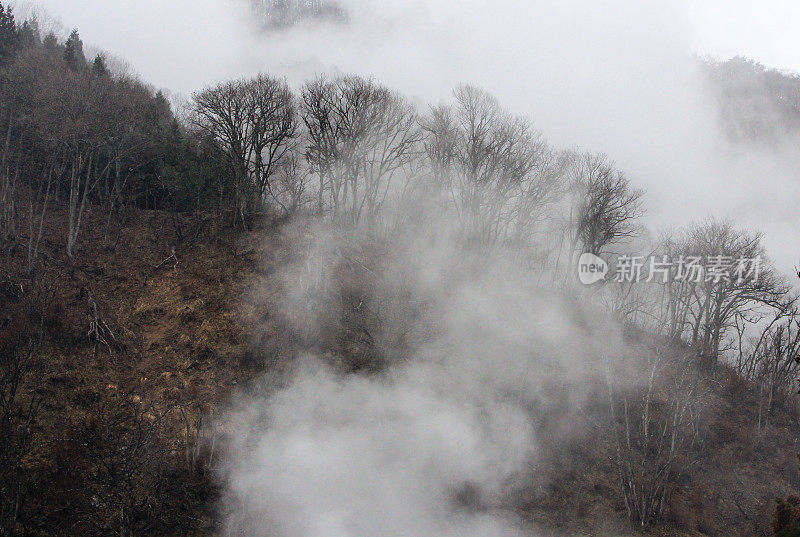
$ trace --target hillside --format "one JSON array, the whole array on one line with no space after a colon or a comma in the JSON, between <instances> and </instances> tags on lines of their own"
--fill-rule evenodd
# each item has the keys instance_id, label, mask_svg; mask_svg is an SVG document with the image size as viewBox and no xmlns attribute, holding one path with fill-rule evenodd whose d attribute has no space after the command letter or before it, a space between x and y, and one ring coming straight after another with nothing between
<instances>
[{"instance_id":1,"label":"hillside","mask_svg":"<svg viewBox=\"0 0 800 537\"><path fill-rule=\"evenodd\" d=\"M24 250L16 247L3 265L3 333L27 320L45 328L32 377L41 405L25 467L32 477L29 503L40 524L28 530L39 535L67 535L109 517L106 503L97 504L94 495L146 502L140 523L160 534L213 534L216 478L207 472L208 436L195 457L197 437L210 434L197 419L210 420L225 408L226 400L272 369L284 366L305 346L280 323L281 282L274 274L288 259L279 223L250 233L219 235L213 217L174 217L159 211L133 210L122 229L115 250L102 247L102 235L88 232L81 246L83 262L72 264L53 247L35 281L26 276ZM797 407L775 409L769 425L758 435L754 427L759 404L753 387L723 369L702 381L709 394L703 409L702 429L667 507L665 521L647 532L654 535L769 535L775 496L791 494L800 478L796 456ZM614 445L596 423L603 409L586 407L575 433L543 447L540 469L530 488L518 491L508 506L552 534L628 534L614 461ZM97 465L113 459L128 442L128 405L144 415L166 413L135 466L115 469L115 473L95 482L90 477L106 475ZM338 347L336 366L349 370L361 360L357 338ZM86 460L89 434L101 434L109 450ZM661 344L657 338L631 333L639 353L648 353ZM62 214L56 210L46 224L46 237L56 236ZM91 330L93 321L102 326L100 340ZM89 212L87 230L100 229ZM195 240L178 239L176 225L185 236L197 234ZM358 324L344 328L353 339ZM162 518L152 519L154 509Z\"/></svg>"},{"instance_id":2,"label":"hillside","mask_svg":"<svg viewBox=\"0 0 800 537\"><path fill-rule=\"evenodd\" d=\"M719 109L719 119L724 131L732 142L779 148L784 144L794 144L797 139L800 122L800 77L796 73L780 71L743 57L738 56L727 61L701 60L701 69L709 88L716 99Z\"/></svg>"}]
</instances>

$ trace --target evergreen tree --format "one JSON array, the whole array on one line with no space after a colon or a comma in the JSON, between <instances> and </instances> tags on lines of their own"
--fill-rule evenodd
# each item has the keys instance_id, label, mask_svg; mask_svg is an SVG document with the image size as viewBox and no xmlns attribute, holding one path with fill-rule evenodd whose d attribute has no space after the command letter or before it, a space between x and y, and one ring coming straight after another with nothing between
<instances>
[{"instance_id":1,"label":"evergreen tree","mask_svg":"<svg viewBox=\"0 0 800 537\"><path fill-rule=\"evenodd\" d=\"M102 77L106 77L109 73L105 61L104 57L99 53L95 58L92 65L92 72L95 76Z\"/></svg>"},{"instance_id":2,"label":"evergreen tree","mask_svg":"<svg viewBox=\"0 0 800 537\"><path fill-rule=\"evenodd\" d=\"M0 2L0 65L5 65L13 55L17 47L18 41L18 36L14 17L11 7L6 8Z\"/></svg>"},{"instance_id":3,"label":"evergreen tree","mask_svg":"<svg viewBox=\"0 0 800 537\"><path fill-rule=\"evenodd\" d=\"M154 97L154 103L160 124L170 123L174 118L171 108L170 102L161 90L158 90Z\"/></svg>"},{"instance_id":4,"label":"evergreen tree","mask_svg":"<svg viewBox=\"0 0 800 537\"><path fill-rule=\"evenodd\" d=\"M45 36L43 40L43 45L46 51L52 54L57 54L59 50L60 46L56 36L52 31Z\"/></svg>"},{"instance_id":5,"label":"evergreen tree","mask_svg":"<svg viewBox=\"0 0 800 537\"><path fill-rule=\"evenodd\" d=\"M72 70L77 71L84 69L86 65L86 59L83 50L83 43L76 28L71 33L65 44L65 48L63 57L65 61Z\"/></svg>"},{"instance_id":6,"label":"evergreen tree","mask_svg":"<svg viewBox=\"0 0 800 537\"><path fill-rule=\"evenodd\" d=\"M34 17L25 21L19 31L19 41L22 48L33 48L38 47L41 43L41 36L39 26L37 19Z\"/></svg>"}]
</instances>

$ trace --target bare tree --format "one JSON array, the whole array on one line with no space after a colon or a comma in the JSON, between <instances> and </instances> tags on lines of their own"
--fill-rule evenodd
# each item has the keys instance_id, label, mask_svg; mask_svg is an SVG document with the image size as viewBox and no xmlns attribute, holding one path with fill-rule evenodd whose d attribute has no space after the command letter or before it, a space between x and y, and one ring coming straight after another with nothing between
<instances>
[{"instance_id":1,"label":"bare tree","mask_svg":"<svg viewBox=\"0 0 800 537\"><path fill-rule=\"evenodd\" d=\"M638 231L635 221L642 216L642 201L643 191L632 186L626 176L614 167L614 163L604 155L588 153L572 155L569 169L570 177L570 193L572 198L569 222L569 229L571 234L570 259L577 255L588 252L598 255L609 245L635 236Z\"/></svg>"},{"instance_id":2,"label":"bare tree","mask_svg":"<svg viewBox=\"0 0 800 537\"><path fill-rule=\"evenodd\" d=\"M422 118L421 124L425 133L424 148L433 178L434 182L440 185L451 185L457 154L459 139L459 129L455 119L455 113L452 107L441 105L435 107L431 107L428 115Z\"/></svg>"},{"instance_id":3,"label":"bare tree","mask_svg":"<svg viewBox=\"0 0 800 537\"><path fill-rule=\"evenodd\" d=\"M39 180L35 189L32 180L29 189L28 203L29 205L28 224L28 237L27 260L28 270L29 274L33 273L35 265L38 255L43 233L45 220L53 188L54 164L51 164L48 168L44 180ZM41 207L39 210L37 205Z\"/></svg>"},{"instance_id":4,"label":"bare tree","mask_svg":"<svg viewBox=\"0 0 800 537\"><path fill-rule=\"evenodd\" d=\"M730 222L711 219L691 226L664 244L664 251L669 253L674 263L666 291L667 324L670 336L686 339L694 347L706 366L713 366L723 351L726 337L737 329L737 323L741 321L751 325L758 322L771 311L783 311L791 301L790 289L771 265L761 241L761 234L737 230Z\"/></svg>"},{"instance_id":5,"label":"bare tree","mask_svg":"<svg viewBox=\"0 0 800 537\"><path fill-rule=\"evenodd\" d=\"M74 442L78 445L80 454L90 473L87 493L89 504L80 517L82 533L90 535L116 535L123 536L150 535L157 528L164 528L174 521L176 514L169 504L169 488L172 484L169 474L170 446L165 435L165 423L171 409L145 403L137 396L129 395L122 401L108 401L94 411L76 431Z\"/></svg>"},{"instance_id":6,"label":"bare tree","mask_svg":"<svg viewBox=\"0 0 800 537\"><path fill-rule=\"evenodd\" d=\"M522 243L534 231L537 220L543 216L543 209L558 191L561 170L559 159L549 148L539 133L533 129L525 119L508 114L490 94L476 87L464 85L455 90L455 104L453 108L442 106L433 108L422 123L426 134L425 149L434 180L443 188L453 202L465 232L471 238L485 243L510 242Z\"/></svg>"},{"instance_id":7,"label":"bare tree","mask_svg":"<svg viewBox=\"0 0 800 537\"><path fill-rule=\"evenodd\" d=\"M35 94L35 112L33 120L37 135L47 147L54 148L54 154L59 156L65 164L61 168L67 176L66 181L68 198L67 253L70 258L74 257L76 244L81 228L84 213L98 185L110 172L110 166L103 161L104 140L108 137L111 126L103 120L106 112L111 108L113 99L109 82L63 68L49 70L46 76L40 78Z\"/></svg>"},{"instance_id":8,"label":"bare tree","mask_svg":"<svg viewBox=\"0 0 800 537\"><path fill-rule=\"evenodd\" d=\"M101 157L105 163L98 195L103 204L106 215L106 223L104 233L104 246L109 247L109 234L128 184L132 177L142 174L142 169L152 161L154 137L158 124L169 112L168 103L165 110L160 110L152 105L153 99L150 90L134 79L121 77L116 79L102 78L97 83L105 83L105 89L109 92L108 105L101 113L100 119L106 127L103 132Z\"/></svg>"},{"instance_id":9,"label":"bare tree","mask_svg":"<svg viewBox=\"0 0 800 537\"><path fill-rule=\"evenodd\" d=\"M278 205L285 215L291 215L295 213L308 203L308 189L311 173L306 161L293 152L285 158L279 165L276 172L273 186L271 190L271 195L274 201Z\"/></svg>"},{"instance_id":10,"label":"bare tree","mask_svg":"<svg viewBox=\"0 0 800 537\"><path fill-rule=\"evenodd\" d=\"M308 132L306 157L319 180L318 205L321 211L327 200L335 216L350 223L358 223L364 216L371 222L387 199L393 178L418 154L421 137L414 110L404 98L371 80L355 76L345 76L330 80L320 78L306 84L302 92L303 108L302 116Z\"/></svg>"},{"instance_id":11,"label":"bare tree","mask_svg":"<svg viewBox=\"0 0 800 537\"><path fill-rule=\"evenodd\" d=\"M0 238L16 237L17 197L21 169L25 155L25 133L31 122L31 117L36 108L30 96L39 83L37 74L43 62L41 56L25 52L16 55L13 63L5 68L0 74L0 126L3 138L0 159L0 234Z\"/></svg>"},{"instance_id":12,"label":"bare tree","mask_svg":"<svg viewBox=\"0 0 800 537\"><path fill-rule=\"evenodd\" d=\"M256 202L262 202L272 195L272 179L278 165L292 148L298 125L294 98L285 80L261 74L255 78L227 82L205 90L194 95L194 111L191 122L219 146L228 158L235 177L235 222L243 223L256 209Z\"/></svg>"},{"instance_id":13,"label":"bare tree","mask_svg":"<svg viewBox=\"0 0 800 537\"><path fill-rule=\"evenodd\" d=\"M753 327L751 322L742 316L736 319L735 327L737 331L738 349L733 365L736 371L742 378L752 382L758 387L758 407L757 430L760 434L764 429L776 405L783 406L787 404L800 375L800 321L796 305L796 299L789 299L784 307L778 309L770 322L766 322L759 334L753 337Z\"/></svg>"},{"instance_id":14,"label":"bare tree","mask_svg":"<svg viewBox=\"0 0 800 537\"><path fill-rule=\"evenodd\" d=\"M647 365L646 382L643 389L615 392L610 377L608 381L612 427L617 455L617 467L621 490L630 520L644 529L658 521L663 514L665 504L675 485L677 476L691 463L694 444L698 438L703 386L686 356L669 357L663 348L656 352Z\"/></svg>"},{"instance_id":15,"label":"bare tree","mask_svg":"<svg viewBox=\"0 0 800 537\"><path fill-rule=\"evenodd\" d=\"M43 369L37 359L37 346L34 338L28 340L25 323L22 317L18 316L0 332L0 535L10 537L18 534L19 524L23 522L24 515L36 478L30 468L31 458L35 456L36 446L34 432L42 401L39 391L44 381Z\"/></svg>"}]
</instances>

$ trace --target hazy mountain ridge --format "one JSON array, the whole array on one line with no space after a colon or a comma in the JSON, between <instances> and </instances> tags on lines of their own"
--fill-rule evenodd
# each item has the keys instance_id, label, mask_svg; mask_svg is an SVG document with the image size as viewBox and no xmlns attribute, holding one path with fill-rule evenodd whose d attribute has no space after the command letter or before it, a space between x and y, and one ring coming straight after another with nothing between
<instances>
[{"instance_id":1,"label":"hazy mountain ridge","mask_svg":"<svg viewBox=\"0 0 800 537\"><path fill-rule=\"evenodd\" d=\"M277 30L289 28L302 23L317 23L321 22L338 23L345 23L348 18L347 11L337 2L330 0L251 0L253 9L260 20L265 30Z\"/></svg>"},{"instance_id":2,"label":"hazy mountain ridge","mask_svg":"<svg viewBox=\"0 0 800 537\"><path fill-rule=\"evenodd\" d=\"M718 101L720 122L731 141L776 147L786 144L794 144L798 141L800 125L800 75L770 68L745 57L738 56L725 61L707 59L702 61L702 69L710 88Z\"/></svg>"}]
</instances>

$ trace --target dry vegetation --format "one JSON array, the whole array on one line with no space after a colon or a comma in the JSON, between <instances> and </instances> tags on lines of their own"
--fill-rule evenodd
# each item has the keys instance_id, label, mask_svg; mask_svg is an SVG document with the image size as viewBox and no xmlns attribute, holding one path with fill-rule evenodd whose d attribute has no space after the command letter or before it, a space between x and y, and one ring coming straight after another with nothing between
<instances>
[{"instance_id":1,"label":"dry vegetation","mask_svg":"<svg viewBox=\"0 0 800 537\"><path fill-rule=\"evenodd\" d=\"M82 245L82 263L71 265L65 256L44 261L36 284L26 277L24 252L18 249L3 266L3 334L42 333L31 348L35 366L29 369L19 398L38 401L29 439L21 454L27 489L24 505L25 531L37 534L104 533L108 531L177 534L213 532L214 479L211 473L217 434L209 425L229 397L265 372L285 367L310 342L344 371L376 367L374 343L362 337L370 320L347 304L348 315L331 321L325 337L292 332L281 317L282 281L275 272L290 261L288 241L304 235L311 242L313 227L279 234L278 225L220 240L212 220L194 243L178 243L171 216L159 211L132 211L115 252L102 249L102 237L88 233ZM697 421L690 448L681 452L660 521L647 531L654 535L768 535L776 497L790 494L800 476L795 458L797 411L794 400L775 407L763 431L758 431L759 396L755 386L725 366L696 380L703 395L703 419ZM594 403L582 409L584 422L568 435L549 435L530 488L516 492L511 507L559 535L572 532L595 534L627 532L625 496L619 493L618 445L608 428L605 386L598 386ZM690 353L634 330L628 336L645 363L659 352ZM656 378L650 395L655 424L669 417L672 382ZM362 278L357 264L342 262L342 296L348 296L348 278ZM647 390L615 394L617 409L625 397L632 415ZM56 210L44 236L55 232L60 218ZM371 265L370 255L360 251L360 263ZM543 434L553 421L542 415ZM91 329L96 323L102 326L99 336ZM89 231L95 215L88 213Z\"/></svg>"}]
</instances>

